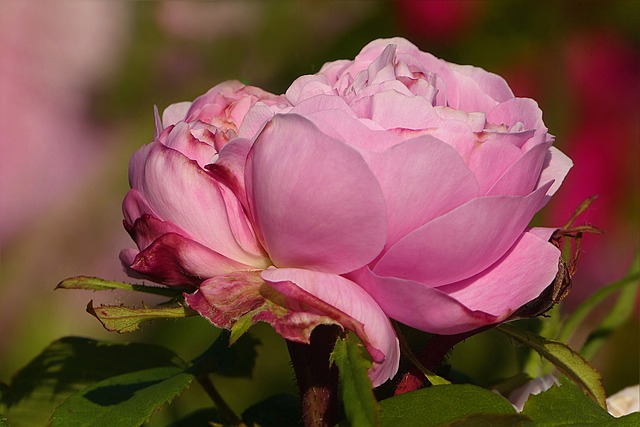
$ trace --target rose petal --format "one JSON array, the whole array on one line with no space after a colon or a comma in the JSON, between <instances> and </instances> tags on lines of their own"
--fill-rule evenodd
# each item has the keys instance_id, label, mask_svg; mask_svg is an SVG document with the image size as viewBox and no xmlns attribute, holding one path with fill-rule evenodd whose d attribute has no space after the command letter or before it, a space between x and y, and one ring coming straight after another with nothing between
<instances>
[{"instance_id":1,"label":"rose petal","mask_svg":"<svg viewBox=\"0 0 640 427\"><path fill-rule=\"evenodd\" d=\"M214 160L217 153L215 147L194 137L190 125L184 122L178 122L167 135L163 133L160 138L160 143L181 153L188 158L196 161L201 168L210 163Z\"/></svg>"},{"instance_id":2,"label":"rose petal","mask_svg":"<svg viewBox=\"0 0 640 427\"><path fill-rule=\"evenodd\" d=\"M167 233L158 238L148 247L137 255L129 266L133 270L147 277L156 282L166 285L198 285L205 279L219 275L250 268L249 266L242 264L223 256L190 239L175 233Z\"/></svg>"},{"instance_id":3,"label":"rose petal","mask_svg":"<svg viewBox=\"0 0 640 427\"><path fill-rule=\"evenodd\" d=\"M402 237L433 219L467 202L478 195L478 185L474 176L454 149L446 143L429 136L423 136L399 144L380 154L372 155L368 161L381 186L387 203L388 225L388 235L386 247L392 246Z\"/></svg>"},{"instance_id":4,"label":"rose petal","mask_svg":"<svg viewBox=\"0 0 640 427\"><path fill-rule=\"evenodd\" d=\"M255 224L261 234L263 245L276 266L305 268L339 274L361 267L375 258L384 245L386 238L386 206L380 186L361 155L352 148L320 132L311 122L297 115L278 115L267 125L254 144L248 158L246 180L248 197Z\"/></svg>"},{"instance_id":5,"label":"rose petal","mask_svg":"<svg viewBox=\"0 0 640 427\"><path fill-rule=\"evenodd\" d=\"M475 175L478 181L480 189L478 194L485 195L488 191L505 172L508 169L522 157L524 153L517 147L511 144L501 141L494 140L475 144L468 157L468 166Z\"/></svg>"},{"instance_id":6,"label":"rose petal","mask_svg":"<svg viewBox=\"0 0 640 427\"><path fill-rule=\"evenodd\" d=\"M436 288L432 288L416 281L392 277L380 277L365 267L348 276L366 290L374 299L388 316L414 328L424 331L437 334L456 334L472 330L499 321L497 317L478 311L474 312L443 292Z\"/></svg>"},{"instance_id":7,"label":"rose petal","mask_svg":"<svg viewBox=\"0 0 640 427\"><path fill-rule=\"evenodd\" d=\"M130 180L132 188L138 190L155 213L157 218L174 223L203 245L226 257L245 264L261 268L269 265L262 254L248 251L236 239L236 235L247 235L243 231L246 221L236 221L239 210L232 205L240 202L224 194L219 183L196 163L174 150L159 144L154 144L144 147L134 154L130 163Z\"/></svg>"},{"instance_id":8,"label":"rose petal","mask_svg":"<svg viewBox=\"0 0 640 427\"><path fill-rule=\"evenodd\" d=\"M369 373L375 387L394 376L398 369L400 352L398 340L388 318L374 300L360 287L349 280L337 275L298 269L267 269L262 272L261 277L281 293L295 299L305 306L313 307L317 311L337 320L342 326L355 331L371 355L374 361L374 365ZM353 324L354 319L358 324Z\"/></svg>"},{"instance_id":9,"label":"rose petal","mask_svg":"<svg viewBox=\"0 0 640 427\"><path fill-rule=\"evenodd\" d=\"M528 194L535 189L549 148L548 144L539 144L528 151L512 164L487 191L485 195L505 195L522 196Z\"/></svg>"},{"instance_id":10,"label":"rose petal","mask_svg":"<svg viewBox=\"0 0 640 427\"><path fill-rule=\"evenodd\" d=\"M162 125L164 129L172 125L176 124L180 121L184 120L192 104L191 102L180 102L169 105L163 112L162 117Z\"/></svg>"},{"instance_id":11,"label":"rose petal","mask_svg":"<svg viewBox=\"0 0 640 427\"><path fill-rule=\"evenodd\" d=\"M426 224L405 237L387 251L375 266L374 271L377 275L395 277L417 281L435 287L465 279L482 271L502 257L518 238L540 206L545 193L551 184L551 182L525 197L505 196L483 197L475 199Z\"/></svg>"},{"instance_id":12,"label":"rose petal","mask_svg":"<svg viewBox=\"0 0 640 427\"><path fill-rule=\"evenodd\" d=\"M550 147L545 159L538 183L538 187L542 185L550 180L554 180L554 182L547 192L545 199L545 204L558 189L566 176L573 165L571 159L555 147Z\"/></svg>"},{"instance_id":13,"label":"rose petal","mask_svg":"<svg viewBox=\"0 0 640 427\"><path fill-rule=\"evenodd\" d=\"M460 282L437 288L463 304L472 310L480 310L498 317L503 317L540 295L541 292L551 284L558 271L558 261L561 254L557 247L533 233L525 232L509 251L497 262L487 269L475 276Z\"/></svg>"}]
</instances>

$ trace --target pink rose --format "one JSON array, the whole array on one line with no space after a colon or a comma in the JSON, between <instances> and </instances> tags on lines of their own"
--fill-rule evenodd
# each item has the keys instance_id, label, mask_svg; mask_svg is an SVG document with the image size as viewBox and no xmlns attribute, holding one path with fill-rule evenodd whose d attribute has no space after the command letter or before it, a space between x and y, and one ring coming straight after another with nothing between
<instances>
[{"instance_id":1,"label":"pink rose","mask_svg":"<svg viewBox=\"0 0 640 427\"><path fill-rule=\"evenodd\" d=\"M515 98L504 79L476 67L451 64L422 51L402 38L370 42L353 61L336 61L324 65L318 74L298 78L285 93L293 108L275 124L266 127L269 137L300 149L307 140L328 141L345 151L356 152L368 167L362 171L352 167L348 176L361 172L360 178L351 178L363 191L372 176L383 195L386 207L361 206L370 216L384 218L387 224L381 251L367 265L346 275L365 289L391 318L425 331L440 334L460 333L507 319L518 308L537 297L556 276L560 251L548 241L553 229L527 228L531 219L557 189L571 166L571 161L553 146L537 104L531 99ZM325 186L345 187L347 176L319 170ZM342 221L352 221L350 227L361 227L360 221L347 215ZM328 147L319 151L347 158ZM370 241L367 247L378 249L379 241ZM261 185L270 185L264 176ZM336 208L343 203L335 199Z\"/></svg>"},{"instance_id":2,"label":"pink rose","mask_svg":"<svg viewBox=\"0 0 640 427\"><path fill-rule=\"evenodd\" d=\"M185 296L188 304L219 327L231 328L242 316L250 315L252 321L267 321L287 339L308 343L312 330L319 324L337 324L355 332L362 340L375 362L370 377L377 386L397 372L399 360L398 342L388 318L370 296L358 285L341 276L368 263L376 256L384 242L385 218L368 214L366 206L384 207L383 196L372 175L363 183L358 174L347 176L354 166L363 172L369 168L356 152L347 148L345 156L323 156L324 142L309 140L302 150L281 140L269 143L270 135L279 128L280 118L273 119L256 138L251 129L265 127L263 116L270 118L273 111L283 111L291 107L285 99L232 81L217 86L192 103L174 104L164 111L162 121L156 116L156 135L152 143L143 147L131 157L129 173L131 189L123 202L125 225L137 245L137 249L124 249L120 256L130 273L170 286L197 287L197 291ZM336 189L324 186L322 174L327 171L344 176L345 187ZM271 149L281 150L290 158L273 159ZM304 119L292 115L282 118L282 123ZM237 131L253 139L235 137ZM333 205L347 200L339 210ZM352 220L360 222L360 227L353 227Z\"/></svg>"},{"instance_id":3,"label":"pink rose","mask_svg":"<svg viewBox=\"0 0 640 427\"><path fill-rule=\"evenodd\" d=\"M240 319L269 322L285 338L306 343L312 330L319 324L337 324L357 333L374 361L370 376L375 386L396 374L399 358L398 342L388 317L432 333L457 333L504 320L515 310L536 297L551 283L557 271L559 249L547 242L553 229L527 229L530 220L556 190L572 162L553 147L537 106L532 100L514 98L506 83L499 77L476 68L449 64L421 51L402 38L371 42L354 61L338 61L324 65L319 74L298 78L286 93L286 100L251 89L230 91L238 96L218 104L220 85L192 104L168 107L153 143L136 152L129 163L131 188L124 201L125 224L139 248L122 251L122 259L132 271L166 285L191 285L195 291L185 296L188 304L219 327L231 328Z\"/></svg>"}]
</instances>

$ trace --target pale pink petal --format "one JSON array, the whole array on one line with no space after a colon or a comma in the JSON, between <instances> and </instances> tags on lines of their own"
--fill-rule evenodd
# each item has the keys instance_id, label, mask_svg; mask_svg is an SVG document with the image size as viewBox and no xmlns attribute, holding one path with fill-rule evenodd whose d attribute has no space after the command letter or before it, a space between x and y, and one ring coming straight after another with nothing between
<instances>
[{"instance_id":1,"label":"pale pink petal","mask_svg":"<svg viewBox=\"0 0 640 427\"><path fill-rule=\"evenodd\" d=\"M148 247L151 243L164 234L171 233L179 234L185 237L190 238L190 237L186 232L170 222L162 221L150 214L143 214L130 224L125 221L124 225L125 228L137 245L140 250L143 250Z\"/></svg>"},{"instance_id":2,"label":"pale pink petal","mask_svg":"<svg viewBox=\"0 0 640 427\"><path fill-rule=\"evenodd\" d=\"M172 104L166 108L163 112L162 117L162 125L164 129L179 122L184 120L192 104L191 102L180 102Z\"/></svg>"},{"instance_id":3,"label":"pale pink petal","mask_svg":"<svg viewBox=\"0 0 640 427\"><path fill-rule=\"evenodd\" d=\"M298 269L268 269L263 271L261 275L263 279L280 292L298 301L304 306L312 307L320 312L336 319L343 326L349 328L354 320L364 327L354 329L374 360L374 364L369 374L374 386L378 386L395 375L398 369L400 352L397 338L388 318L374 300L361 287L349 280L337 275ZM325 312L327 305L340 311L329 310Z\"/></svg>"},{"instance_id":4,"label":"pale pink petal","mask_svg":"<svg viewBox=\"0 0 640 427\"><path fill-rule=\"evenodd\" d=\"M417 281L435 287L451 283L468 278L484 270L504 255L519 237L541 205L544 195L551 183L525 197L507 196L482 197L473 200L426 224L405 237L389 249L374 267L376 275L396 277Z\"/></svg>"},{"instance_id":5,"label":"pale pink petal","mask_svg":"<svg viewBox=\"0 0 640 427\"><path fill-rule=\"evenodd\" d=\"M429 101L423 97L415 96L409 97L398 92L394 91L385 91L373 95L369 97L359 99L352 104L352 108L359 117L368 118L379 124L385 129L403 128L408 129L423 129L436 126L442 121Z\"/></svg>"},{"instance_id":6,"label":"pale pink petal","mask_svg":"<svg viewBox=\"0 0 640 427\"><path fill-rule=\"evenodd\" d=\"M510 166L488 190L486 194L490 196L495 195L507 195L522 196L528 194L535 189L546 157L549 150L549 145L545 144L539 144L524 154Z\"/></svg>"},{"instance_id":7,"label":"pale pink petal","mask_svg":"<svg viewBox=\"0 0 640 427\"><path fill-rule=\"evenodd\" d=\"M287 90L285 95L287 100L294 106L305 100L321 94L328 94L334 92L329 82L325 76L315 74L313 75L304 75L296 79Z\"/></svg>"},{"instance_id":8,"label":"pale pink petal","mask_svg":"<svg viewBox=\"0 0 640 427\"><path fill-rule=\"evenodd\" d=\"M149 247L137 254L129 266L133 270L156 282L166 285L174 286L199 285L204 279L249 268L246 264L239 263L209 249L194 241L176 233L168 233L155 240ZM128 253L124 255L123 261L128 260Z\"/></svg>"},{"instance_id":9,"label":"pale pink petal","mask_svg":"<svg viewBox=\"0 0 640 427\"><path fill-rule=\"evenodd\" d=\"M500 321L497 317L478 311L472 311L453 298L436 288L432 288L416 281L392 277L382 277L375 274L365 267L348 276L366 290L380 306L388 316L414 328L434 334L457 334L471 330Z\"/></svg>"},{"instance_id":10,"label":"pale pink petal","mask_svg":"<svg viewBox=\"0 0 640 427\"><path fill-rule=\"evenodd\" d=\"M125 221L128 225L132 226L137 219L145 214L149 214L156 217L158 216L151 208L138 190L132 188L126 193L123 203L123 212Z\"/></svg>"},{"instance_id":11,"label":"pale pink petal","mask_svg":"<svg viewBox=\"0 0 640 427\"><path fill-rule=\"evenodd\" d=\"M530 233L547 242L550 240L553 234L558 228L550 227L533 227L526 230L529 234Z\"/></svg>"},{"instance_id":12,"label":"pale pink petal","mask_svg":"<svg viewBox=\"0 0 640 427\"><path fill-rule=\"evenodd\" d=\"M380 186L361 155L352 148L322 133L309 121L297 115L277 115L265 128L254 143L248 158L246 179L247 191L253 219L265 248L277 267L296 267L341 274L365 265L377 256L386 241L386 206Z\"/></svg>"},{"instance_id":13,"label":"pale pink petal","mask_svg":"<svg viewBox=\"0 0 640 427\"><path fill-rule=\"evenodd\" d=\"M553 282L558 270L558 262L561 254L556 246L530 232L524 232L520 238L508 252L497 262L479 274L463 281L438 288L463 304L471 310L479 310L501 318L505 318L521 306L534 299Z\"/></svg>"},{"instance_id":14,"label":"pale pink petal","mask_svg":"<svg viewBox=\"0 0 640 427\"><path fill-rule=\"evenodd\" d=\"M388 237L386 247L392 246L402 237L417 228L478 196L478 185L474 176L466 166L458 153L448 144L429 136L422 136L399 144L382 153L371 156L368 161L382 188L388 206Z\"/></svg>"},{"instance_id":15,"label":"pale pink petal","mask_svg":"<svg viewBox=\"0 0 640 427\"><path fill-rule=\"evenodd\" d=\"M265 266L265 259L257 254L247 252L236 240L234 230L245 225L232 222L235 210L232 206L228 206L219 184L208 172L198 166L196 162L171 149L159 144L154 144L144 147L133 155L130 164L130 180L132 188L139 191L160 220L172 222L185 231L199 243L224 256L242 263L259 267Z\"/></svg>"},{"instance_id":16,"label":"pale pink petal","mask_svg":"<svg viewBox=\"0 0 640 427\"><path fill-rule=\"evenodd\" d=\"M448 63L449 66L457 76L459 93L476 95L479 93L486 94L487 100L483 97L471 102L464 96L460 96L460 102L457 108L467 111L481 111L485 112L497 102L501 103L513 98L514 95L504 78L496 74L487 71L481 68L473 66Z\"/></svg>"},{"instance_id":17,"label":"pale pink petal","mask_svg":"<svg viewBox=\"0 0 640 427\"><path fill-rule=\"evenodd\" d=\"M215 163L211 164L206 167L214 177L233 191L236 195L244 207L248 209L246 198L246 191L244 177L244 173L246 161L251 145L251 141L243 138L235 138L223 147Z\"/></svg>"},{"instance_id":18,"label":"pale pink petal","mask_svg":"<svg viewBox=\"0 0 640 427\"><path fill-rule=\"evenodd\" d=\"M555 147L550 147L547 153L538 184L538 186L545 185L549 180L554 180L553 184L549 189L546 195L545 204L558 189L566 176L573 165L571 159Z\"/></svg>"},{"instance_id":19,"label":"pale pink petal","mask_svg":"<svg viewBox=\"0 0 640 427\"><path fill-rule=\"evenodd\" d=\"M527 98L512 98L497 105L487 113L487 121L499 125L505 125L508 129L520 122L524 125L524 130L529 130L534 129L538 132L546 133L547 129L544 124L542 118L542 112L537 104L534 100Z\"/></svg>"},{"instance_id":20,"label":"pale pink petal","mask_svg":"<svg viewBox=\"0 0 640 427\"><path fill-rule=\"evenodd\" d=\"M478 181L480 188L479 193L484 196L488 191L504 173L508 169L522 157L524 153L514 145L500 141L488 141L474 144L474 148L469 152L468 163L469 168L474 173Z\"/></svg>"},{"instance_id":21,"label":"pale pink petal","mask_svg":"<svg viewBox=\"0 0 640 427\"><path fill-rule=\"evenodd\" d=\"M195 160L198 164L202 168L213 161L217 153L213 145L208 144L194 137L190 125L183 121L177 123L168 134L163 133L160 138L160 143L181 153L191 160Z\"/></svg>"}]
</instances>

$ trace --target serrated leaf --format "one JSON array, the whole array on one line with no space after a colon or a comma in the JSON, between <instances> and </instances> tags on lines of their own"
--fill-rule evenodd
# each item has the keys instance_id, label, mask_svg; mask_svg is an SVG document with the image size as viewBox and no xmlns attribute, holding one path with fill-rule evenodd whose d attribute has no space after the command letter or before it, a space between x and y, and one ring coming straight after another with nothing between
<instances>
[{"instance_id":1,"label":"serrated leaf","mask_svg":"<svg viewBox=\"0 0 640 427\"><path fill-rule=\"evenodd\" d=\"M26 427L46 425L55 407L70 395L92 384L110 377L149 368L166 366L186 369L191 365L171 351L163 347L147 344L110 343L77 337L66 337L52 343L27 365L14 375L11 383L2 394L3 413L10 419L12 427Z\"/></svg>"},{"instance_id":2,"label":"serrated leaf","mask_svg":"<svg viewBox=\"0 0 640 427\"><path fill-rule=\"evenodd\" d=\"M123 306L116 306L102 305L94 308L92 300L87 305L86 311L98 319L105 329L111 332L125 333L135 331L139 329L141 323L159 319L174 319L192 316L196 316L197 312L187 307L182 306L178 307L162 307L152 308L144 307L138 308Z\"/></svg>"},{"instance_id":3,"label":"serrated leaf","mask_svg":"<svg viewBox=\"0 0 640 427\"><path fill-rule=\"evenodd\" d=\"M189 386L194 377L179 367L159 367L129 373L108 378L69 397L62 404L56 408L52 417L52 427L100 427L104 426L119 427L138 426L148 421L156 410L164 404L169 402Z\"/></svg>"},{"instance_id":4,"label":"serrated leaf","mask_svg":"<svg viewBox=\"0 0 640 427\"><path fill-rule=\"evenodd\" d=\"M381 427L404 427L453 425L454 421L460 422L467 417L483 415L482 421L490 420L494 416L500 420L504 420L506 415L510 421L518 420L523 421L529 420L524 416L519 416L511 404L503 397L486 389L471 385L441 385L422 389L392 397L381 401L380 422ZM485 423L478 425L492 425Z\"/></svg>"},{"instance_id":5,"label":"serrated leaf","mask_svg":"<svg viewBox=\"0 0 640 427\"><path fill-rule=\"evenodd\" d=\"M589 399L577 386L566 380L561 386L554 385L549 389L539 394L530 396L525 404L522 413L530 417L534 422L536 427L569 426L600 426L615 420L608 412Z\"/></svg>"},{"instance_id":6,"label":"serrated leaf","mask_svg":"<svg viewBox=\"0 0 640 427\"><path fill-rule=\"evenodd\" d=\"M184 288L176 287L154 286L124 283L124 282L111 281L95 277L85 276L75 276L62 281L57 285L55 289L64 289L87 290L99 291L108 290L120 290L141 292L174 298L179 296L188 289Z\"/></svg>"},{"instance_id":7,"label":"serrated leaf","mask_svg":"<svg viewBox=\"0 0 640 427\"><path fill-rule=\"evenodd\" d=\"M257 355L256 347L261 341L249 334L241 336L232 346L229 340L230 336L230 332L226 330L222 330L214 343L202 354L193 361L193 369L198 375L212 373L229 377L238 377L251 378Z\"/></svg>"},{"instance_id":8,"label":"serrated leaf","mask_svg":"<svg viewBox=\"0 0 640 427\"><path fill-rule=\"evenodd\" d=\"M253 324L253 313L248 313L248 314L241 316L231 328L231 334L229 338L229 344L232 345L242 336L248 331Z\"/></svg>"},{"instance_id":9,"label":"serrated leaf","mask_svg":"<svg viewBox=\"0 0 640 427\"><path fill-rule=\"evenodd\" d=\"M543 337L507 324L503 324L496 328L506 335L526 346L531 348L551 363L562 373L578 385L591 399L602 407L606 409L606 397L602 382L601 375L579 354L566 344L557 341L549 340Z\"/></svg>"},{"instance_id":10,"label":"serrated leaf","mask_svg":"<svg viewBox=\"0 0 640 427\"><path fill-rule=\"evenodd\" d=\"M277 394L266 399L246 409L242 415L242 420L249 426L255 425L263 427L270 427L297 426L302 425L302 414L299 399L295 396L288 394Z\"/></svg>"},{"instance_id":11,"label":"serrated leaf","mask_svg":"<svg viewBox=\"0 0 640 427\"><path fill-rule=\"evenodd\" d=\"M364 356L361 347L349 334L342 338L338 338L333 351L330 356L331 363L335 363L338 369L341 386L341 395L347 419L352 426L378 426L378 417L379 407L372 390L372 384L368 376L368 371L372 364L370 360Z\"/></svg>"}]
</instances>

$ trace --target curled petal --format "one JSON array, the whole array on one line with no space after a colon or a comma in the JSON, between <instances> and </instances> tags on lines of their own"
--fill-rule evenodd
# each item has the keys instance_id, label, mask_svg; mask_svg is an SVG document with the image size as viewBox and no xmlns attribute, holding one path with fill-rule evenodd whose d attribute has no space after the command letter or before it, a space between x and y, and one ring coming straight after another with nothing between
<instances>
[{"instance_id":1,"label":"curled petal","mask_svg":"<svg viewBox=\"0 0 640 427\"><path fill-rule=\"evenodd\" d=\"M250 267L223 256L188 238L176 233L167 233L157 239L145 249L136 255L133 261L129 260L131 252L123 253L123 261L130 261L129 268L134 271L158 283L171 286L198 285L205 279L219 275Z\"/></svg>"},{"instance_id":2,"label":"curled petal","mask_svg":"<svg viewBox=\"0 0 640 427\"><path fill-rule=\"evenodd\" d=\"M436 288L430 287L416 281L392 277L383 277L376 274L366 267L348 275L351 279L355 281L367 291L382 308L388 316L414 328L432 333L445 335L466 332L499 321L498 317L479 311L473 311L466 307L454 298Z\"/></svg>"},{"instance_id":3,"label":"curled petal","mask_svg":"<svg viewBox=\"0 0 640 427\"><path fill-rule=\"evenodd\" d=\"M536 235L537 233L525 232L504 257L480 274L460 282L438 288L454 298L472 310L479 310L500 317L512 312L526 303L534 299L547 287L551 284L558 271L558 261L561 253L557 247Z\"/></svg>"},{"instance_id":4,"label":"curled petal","mask_svg":"<svg viewBox=\"0 0 640 427\"><path fill-rule=\"evenodd\" d=\"M550 199L553 194L557 191L569 171L573 165L571 159L555 147L550 147L546 155L538 183L538 187L542 185L550 180L554 180L553 184L549 189L545 197L545 203Z\"/></svg>"},{"instance_id":5,"label":"curled petal","mask_svg":"<svg viewBox=\"0 0 640 427\"><path fill-rule=\"evenodd\" d=\"M388 206L388 238L386 247L392 246L401 238L417 228L478 196L478 185L476 179L453 147L437 139L427 135L406 141L370 158L369 163L381 186Z\"/></svg>"},{"instance_id":6,"label":"curled petal","mask_svg":"<svg viewBox=\"0 0 640 427\"><path fill-rule=\"evenodd\" d=\"M241 243L241 236L246 236L246 219L239 221L235 216L242 215L241 208L234 206L240 203L233 195L224 191L221 184L205 170L179 152L159 144L153 144L144 147L134 154L130 163L130 176L131 186L143 195L148 206L152 208L157 218L175 224L203 245L224 256L244 264L262 268L267 265L263 254L250 251L250 247ZM260 246L256 241L252 248L256 248Z\"/></svg>"},{"instance_id":7,"label":"curled petal","mask_svg":"<svg viewBox=\"0 0 640 427\"><path fill-rule=\"evenodd\" d=\"M298 269L267 269L260 274L264 280L277 290L298 303L307 310L311 309L316 312L337 320L340 325L355 332L360 338L373 359L374 364L369 374L374 386L378 386L396 374L399 362L399 344L389 320L377 303L360 287L351 281L337 275Z\"/></svg>"},{"instance_id":8,"label":"curled petal","mask_svg":"<svg viewBox=\"0 0 640 427\"><path fill-rule=\"evenodd\" d=\"M417 281L434 287L452 283L468 278L482 271L494 263L507 252L519 237L541 205L543 198L551 182L525 197L505 196L485 197L477 198L433 220L406 236L388 250L374 267L374 271L377 275L395 277Z\"/></svg>"},{"instance_id":9,"label":"curled petal","mask_svg":"<svg viewBox=\"0 0 640 427\"><path fill-rule=\"evenodd\" d=\"M295 267L341 274L358 268L374 259L383 247L386 239L386 208L384 198L378 182L361 155L354 149L322 133L309 121L297 115L278 115L267 125L254 144L249 155L245 177L253 221L259 232L263 245L277 267Z\"/></svg>"},{"instance_id":10,"label":"curled petal","mask_svg":"<svg viewBox=\"0 0 640 427\"><path fill-rule=\"evenodd\" d=\"M191 102L180 102L178 103L172 104L166 108L163 112L162 117L162 127L166 128L179 122L184 120L192 104Z\"/></svg>"}]
</instances>

